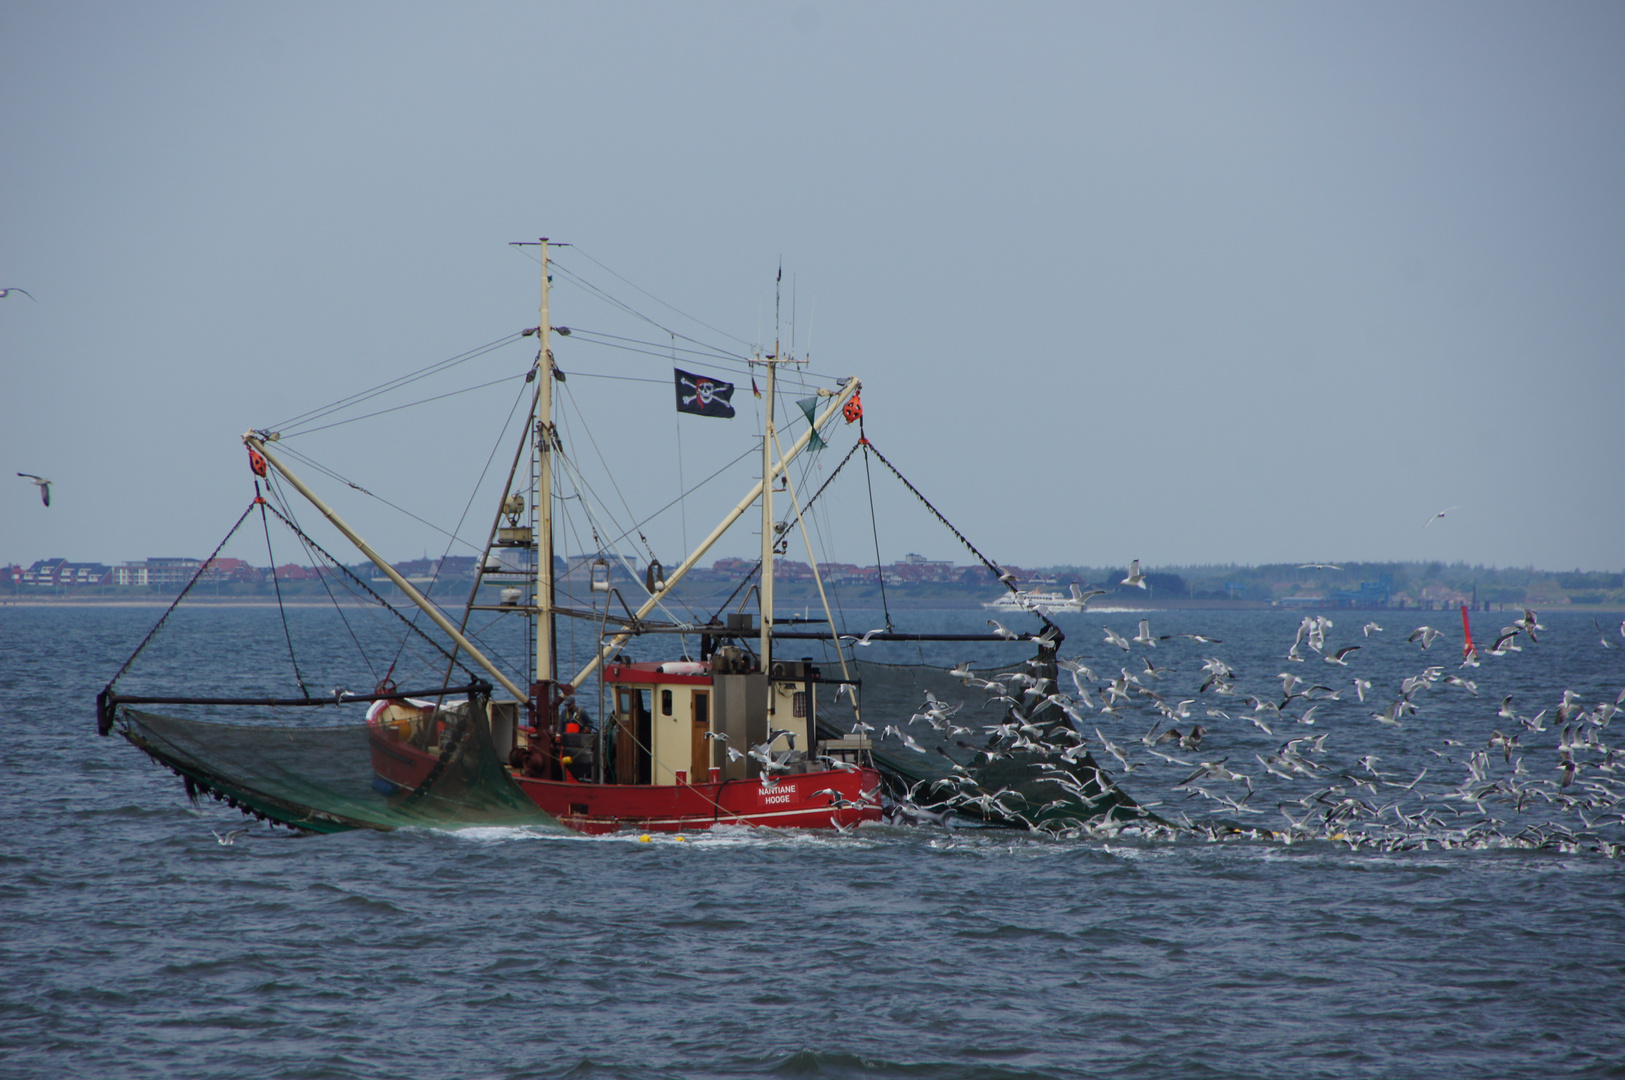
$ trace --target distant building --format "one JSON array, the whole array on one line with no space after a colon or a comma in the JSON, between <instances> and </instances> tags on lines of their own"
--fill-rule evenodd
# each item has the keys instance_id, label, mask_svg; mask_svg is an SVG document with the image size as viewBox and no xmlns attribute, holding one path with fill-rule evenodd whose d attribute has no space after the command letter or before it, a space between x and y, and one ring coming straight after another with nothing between
<instances>
[{"instance_id":1,"label":"distant building","mask_svg":"<svg viewBox=\"0 0 1625 1080\"><path fill-rule=\"evenodd\" d=\"M60 558L50 558L37 561L27 569L13 568L13 580L24 587L56 588L95 585L104 583L112 572L107 565L96 563L76 563Z\"/></svg>"},{"instance_id":2,"label":"distant building","mask_svg":"<svg viewBox=\"0 0 1625 1080\"><path fill-rule=\"evenodd\" d=\"M202 565L202 561L192 558L151 558L138 562L127 562L112 570L112 583L119 586L139 586L182 587L192 580Z\"/></svg>"},{"instance_id":3,"label":"distant building","mask_svg":"<svg viewBox=\"0 0 1625 1080\"><path fill-rule=\"evenodd\" d=\"M265 573L263 569L255 567L243 560L234 558L216 558L209 563L202 576L202 580L207 582L257 584L264 580Z\"/></svg>"},{"instance_id":4,"label":"distant building","mask_svg":"<svg viewBox=\"0 0 1625 1080\"><path fill-rule=\"evenodd\" d=\"M1392 588L1392 574L1385 574L1375 581L1362 581L1357 589L1335 589L1331 594L1335 605L1339 607L1364 608L1385 608L1389 606Z\"/></svg>"},{"instance_id":5,"label":"distant building","mask_svg":"<svg viewBox=\"0 0 1625 1080\"><path fill-rule=\"evenodd\" d=\"M448 579L473 576L479 559L474 556L448 556L437 559L424 558L392 564L397 573L410 580ZM511 549L497 549L498 557L504 561L504 569L518 568L524 561L524 557Z\"/></svg>"}]
</instances>

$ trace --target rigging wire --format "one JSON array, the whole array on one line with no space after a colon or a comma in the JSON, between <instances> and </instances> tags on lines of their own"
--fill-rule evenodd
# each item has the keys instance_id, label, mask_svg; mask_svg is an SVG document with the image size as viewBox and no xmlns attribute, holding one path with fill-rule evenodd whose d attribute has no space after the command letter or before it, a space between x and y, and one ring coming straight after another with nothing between
<instances>
[{"instance_id":1,"label":"rigging wire","mask_svg":"<svg viewBox=\"0 0 1625 1080\"><path fill-rule=\"evenodd\" d=\"M485 464L470 491L468 499L441 557L437 562L428 588L424 592L425 597L429 597L438 581L446 560L465 522L482 485L488 475L496 454L507 437L519 405L525 399L527 383L522 385L503 424L499 430ZM400 650L396 653L395 662L399 660L401 653L405 648L407 640L403 638ZM420 607L414 615L412 622L415 626L423 612Z\"/></svg>"},{"instance_id":2,"label":"rigging wire","mask_svg":"<svg viewBox=\"0 0 1625 1080\"><path fill-rule=\"evenodd\" d=\"M744 451L733 459L727 462L687 491L680 494L633 525L610 542L617 543L626 539L634 532L642 529L689 495L696 493L710 482L741 463L748 457L760 455L759 446Z\"/></svg>"},{"instance_id":3,"label":"rigging wire","mask_svg":"<svg viewBox=\"0 0 1625 1080\"><path fill-rule=\"evenodd\" d=\"M584 488L578 469L569 457L561 451L556 451L558 459L578 492ZM630 578L637 582L637 575L635 570L618 548L612 545L609 550L622 565ZM583 498L580 502L582 510L597 533L607 532L599 525L588 501ZM656 600L657 607L675 624L693 620L681 620L667 608L663 600ZM654 596L652 590L648 594Z\"/></svg>"},{"instance_id":4,"label":"rigging wire","mask_svg":"<svg viewBox=\"0 0 1625 1080\"><path fill-rule=\"evenodd\" d=\"M406 385L441 371L454 367L518 340L524 336L523 331L513 333L465 352L350 395L275 424L273 428L290 428L316 419Z\"/></svg>"},{"instance_id":5,"label":"rigging wire","mask_svg":"<svg viewBox=\"0 0 1625 1080\"><path fill-rule=\"evenodd\" d=\"M673 351L687 355L734 361L738 363L749 363L749 357L715 348L682 336L671 330L662 328L673 340ZM573 340L577 336L585 335L589 339L605 339L592 341L590 343L619 348L631 345L641 346L652 350L661 348L661 343L623 336L571 325L568 336ZM674 342L679 339L692 342L701 348L678 348ZM655 352L650 354L664 356L664 352ZM614 345L614 341L627 345Z\"/></svg>"},{"instance_id":6,"label":"rigging wire","mask_svg":"<svg viewBox=\"0 0 1625 1080\"><path fill-rule=\"evenodd\" d=\"M611 268L577 245L572 245L572 250L590 261L625 284L679 315L699 325L748 347L750 343L688 314L643 289Z\"/></svg>"},{"instance_id":7,"label":"rigging wire","mask_svg":"<svg viewBox=\"0 0 1625 1080\"><path fill-rule=\"evenodd\" d=\"M360 485L312 458L288 446L284 445L280 447L283 452L336 481L345 485L367 496L458 543L462 543L475 552L480 550L475 544L420 516Z\"/></svg>"},{"instance_id":8,"label":"rigging wire","mask_svg":"<svg viewBox=\"0 0 1625 1080\"><path fill-rule=\"evenodd\" d=\"M362 645L342 607L333 593L326 574L319 571L317 576L356 647L357 651L375 682L379 682L376 668L366 650ZM282 518L292 528L313 564L321 565L312 550L313 541L288 517ZM285 494L281 489L280 481L273 481L272 487L283 506L292 514L292 508ZM328 555L329 561L337 562Z\"/></svg>"},{"instance_id":9,"label":"rigging wire","mask_svg":"<svg viewBox=\"0 0 1625 1080\"><path fill-rule=\"evenodd\" d=\"M268 516L265 502L261 495L261 489L258 479L255 484L255 501L260 507L263 527L273 583L283 630L296 680L302 695L308 699L310 695L298 665L279 582L268 524Z\"/></svg>"},{"instance_id":10,"label":"rigging wire","mask_svg":"<svg viewBox=\"0 0 1625 1080\"><path fill-rule=\"evenodd\" d=\"M893 628L886 596L884 574L878 539L878 531L869 462L869 455L866 451L864 456L865 474L868 487L872 529L874 536L877 578L879 582L886 630L890 633ZM863 430L863 423L860 415L859 422L860 436L858 445L868 448L868 443Z\"/></svg>"},{"instance_id":11,"label":"rigging wire","mask_svg":"<svg viewBox=\"0 0 1625 1080\"><path fill-rule=\"evenodd\" d=\"M337 559L313 539L306 532L285 516L275 507L271 507L271 512L283 520L284 525L292 529L306 546L314 547L315 551L319 551L342 575L360 586L363 591L381 606L396 617L401 620L401 624L405 625L406 629L410 630L435 648L439 651L440 655L455 662L470 679L477 679L473 672L464 664L459 661L455 661L455 658L438 642L414 625L394 606L376 592L371 585L367 585L366 581L362 581L351 569ZM359 645L359 641L356 645Z\"/></svg>"},{"instance_id":12,"label":"rigging wire","mask_svg":"<svg viewBox=\"0 0 1625 1080\"><path fill-rule=\"evenodd\" d=\"M354 417L296 431L282 433L284 438L307 435L352 423L381 416L458 396L518 379L525 379L529 371L525 373L506 376L483 383Z\"/></svg>"},{"instance_id":13,"label":"rigging wire","mask_svg":"<svg viewBox=\"0 0 1625 1080\"><path fill-rule=\"evenodd\" d=\"M610 306L665 333L676 333L669 328L593 283L564 265L557 263L552 263L558 272L564 276L567 282L575 285ZM725 350L707 344L689 336L678 334L685 340L725 355L731 355Z\"/></svg>"},{"instance_id":14,"label":"rigging wire","mask_svg":"<svg viewBox=\"0 0 1625 1080\"><path fill-rule=\"evenodd\" d=\"M136 659L154 638L170 616L198 581L202 578L204 570L211 565L253 510L256 503L251 502L236 521L209 558L202 563L192 577L119 670L102 691L103 696L110 693L119 680L126 674ZM105 735L109 729L104 728L101 733Z\"/></svg>"}]
</instances>

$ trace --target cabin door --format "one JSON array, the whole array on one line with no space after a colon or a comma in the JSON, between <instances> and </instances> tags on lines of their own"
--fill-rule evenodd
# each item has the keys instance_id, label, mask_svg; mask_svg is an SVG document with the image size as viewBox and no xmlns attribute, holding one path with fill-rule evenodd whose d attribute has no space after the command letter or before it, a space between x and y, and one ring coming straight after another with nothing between
<instances>
[{"instance_id":1,"label":"cabin door","mask_svg":"<svg viewBox=\"0 0 1625 1080\"><path fill-rule=\"evenodd\" d=\"M616 765L617 781L622 784L647 784L651 782L652 763L649 751L652 723L646 690L623 688L617 690L617 746Z\"/></svg>"},{"instance_id":2,"label":"cabin door","mask_svg":"<svg viewBox=\"0 0 1625 1080\"><path fill-rule=\"evenodd\" d=\"M710 730L709 701L709 690L694 690L692 694L692 730L691 783L701 783L708 779L713 756L712 740L705 737Z\"/></svg>"}]
</instances>

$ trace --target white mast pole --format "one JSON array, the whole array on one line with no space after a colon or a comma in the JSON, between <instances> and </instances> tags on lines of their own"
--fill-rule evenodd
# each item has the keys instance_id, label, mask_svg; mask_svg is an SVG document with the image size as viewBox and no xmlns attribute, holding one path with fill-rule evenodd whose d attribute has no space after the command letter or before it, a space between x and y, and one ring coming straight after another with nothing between
<instances>
[{"instance_id":1,"label":"white mast pole","mask_svg":"<svg viewBox=\"0 0 1625 1080\"><path fill-rule=\"evenodd\" d=\"M538 466L537 487L533 495L538 525L535 540L536 576L535 681L552 683L554 676L553 638L554 562L551 495L551 466L553 363L550 350L549 273L548 238L540 238L541 287L538 335L539 341L539 376L540 380L538 418L535 435ZM538 727L550 718L542 716L551 703L545 698L536 702Z\"/></svg>"},{"instance_id":2,"label":"white mast pole","mask_svg":"<svg viewBox=\"0 0 1625 1080\"><path fill-rule=\"evenodd\" d=\"M759 643L759 654L763 672L770 672L774 602L773 585L774 581L773 560L775 541L772 490L773 469L772 464L772 448L775 442L774 416L776 356L767 360L767 379L765 423L763 443L762 486L762 549L759 596L761 620ZM768 693L768 714L773 714L773 695L770 683Z\"/></svg>"}]
</instances>

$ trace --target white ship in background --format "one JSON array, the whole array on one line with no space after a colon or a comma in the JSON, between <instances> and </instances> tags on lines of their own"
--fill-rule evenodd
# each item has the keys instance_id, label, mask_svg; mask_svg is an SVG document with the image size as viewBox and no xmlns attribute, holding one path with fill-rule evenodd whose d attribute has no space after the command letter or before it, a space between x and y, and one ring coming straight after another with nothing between
<instances>
[{"instance_id":1,"label":"white ship in background","mask_svg":"<svg viewBox=\"0 0 1625 1080\"><path fill-rule=\"evenodd\" d=\"M1077 583L1069 585L1070 595L1055 591L1030 590L1005 593L993 601L982 603L985 609L1004 612L1023 611L1034 611L1047 614L1059 612L1082 612L1092 596L1103 595L1105 590L1092 590L1085 592Z\"/></svg>"}]
</instances>

